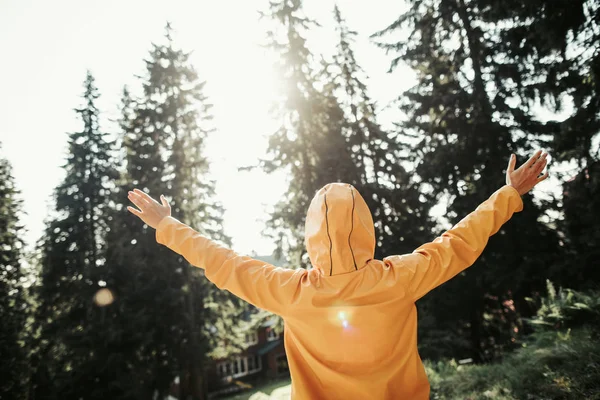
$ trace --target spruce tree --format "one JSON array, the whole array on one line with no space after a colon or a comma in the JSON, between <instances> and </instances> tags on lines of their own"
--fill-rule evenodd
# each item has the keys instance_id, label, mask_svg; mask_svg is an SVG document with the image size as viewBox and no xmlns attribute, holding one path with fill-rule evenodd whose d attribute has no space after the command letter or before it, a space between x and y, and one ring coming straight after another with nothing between
<instances>
[{"instance_id":1,"label":"spruce tree","mask_svg":"<svg viewBox=\"0 0 600 400\"><path fill-rule=\"evenodd\" d=\"M417 71L417 85L401 95L398 101L399 108L408 118L398 126L402 130L420 139L413 149L417 175L422 179L422 189L428 202L444 205L449 222L454 223L472 211L485 199L504 184L504 173L510 153L516 153L522 161L534 147L547 143L527 127L527 120L512 114L510 99L499 95L495 85L495 71L498 67L492 43L493 36L482 22L481 11L474 2L456 1L423 0L412 2L409 10L378 35L383 36L396 33L400 29L408 29L408 38L380 45L393 54L392 70L400 62L405 62ZM469 340L468 348L475 360L487 359L514 342L517 313L526 314L530 312L525 297L542 288L548 275L548 266L558 259L560 252L556 231L538 221L543 210L527 194L524 199L526 212L516 216L491 239L484 253L472 267L428 297L424 305L437 327L449 332L456 337L449 342L460 343ZM455 355L466 350L457 346L444 355Z\"/></svg>"},{"instance_id":2,"label":"spruce tree","mask_svg":"<svg viewBox=\"0 0 600 400\"><path fill-rule=\"evenodd\" d=\"M393 254L402 254L414 250L426 237L425 233L429 232L427 217L429 209L421 200L416 181L412 177L409 159L411 149L410 138L400 132L390 132L383 128L377 119L377 104L370 98L365 80L366 76L357 61L352 47L356 33L347 26L337 5L333 11L339 40L333 63L328 67L335 72L330 80L344 113L344 127L343 132L345 151L350 155L354 173L347 178L364 197L373 214L376 228L378 245L378 256L382 257Z\"/></svg>"},{"instance_id":3,"label":"spruce tree","mask_svg":"<svg viewBox=\"0 0 600 400\"><path fill-rule=\"evenodd\" d=\"M68 155L64 167L65 179L54 191L55 211L48 222L44 237L40 240L41 262L41 285L38 292L40 305L38 316L41 326L41 334L36 366L37 376L50 375L46 382L38 382L38 390L50 396L53 389L60 398L78 398L89 390L97 375L89 365L102 351L97 333L101 324L101 311L94 303L94 295L102 288L101 277L105 262L103 237L107 228L106 218L110 191L116 174L112 158L112 144L99 125L99 111L95 105L99 95L92 75L88 72L84 85L83 106L75 110L83 124L83 130L69 134ZM46 383L54 385L54 389L45 387Z\"/></svg>"},{"instance_id":4,"label":"spruce tree","mask_svg":"<svg viewBox=\"0 0 600 400\"><path fill-rule=\"evenodd\" d=\"M407 171L402 164L408 146L398 141L398 136L385 131L377 121L375 103L368 97L366 86L361 79L362 72L355 59L351 46L354 34L345 25L336 7L335 14L340 40L333 63L323 59L318 63L308 49L303 36L310 27L316 26L315 22L303 16L301 1L284 1L271 4L270 16L281 25L270 33L272 48L279 52L282 61L278 67L283 77L285 91L277 109L283 125L270 139L269 150L272 158L263 164L267 172L276 169L287 169L290 173L290 183L284 200L279 203L269 225L275 238L287 238L287 250L293 265L306 265L307 259L299 257L303 254L304 219L308 204L315 191L327 183L343 181L354 185L363 196L373 212L377 233L378 257L406 252L418 243L420 234L426 230L419 213L423 212L418 195ZM288 237L284 232L292 232Z\"/></svg>"},{"instance_id":5,"label":"spruce tree","mask_svg":"<svg viewBox=\"0 0 600 400\"><path fill-rule=\"evenodd\" d=\"M531 119L528 124L535 133L550 136L555 159L562 161L576 160L580 170L599 158L598 150L591 145L600 130L600 120L597 111L600 102L598 86L600 35L599 22L600 6L596 1L582 0L563 0L548 2L537 0L525 2L509 1L502 6L488 0L477 0L470 3L470 7L477 10L482 20L489 28L497 56L495 70L496 82L511 83L497 86L498 94L504 98L518 97L514 107L523 118ZM550 120L546 122L531 118L531 109L540 104L550 111L565 111L570 100L572 108L564 121Z\"/></svg>"},{"instance_id":6,"label":"spruce tree","mask_svg":"<svg viewBox=\"0 0 600 400\"><path fill-rule=\"evenodd\" d=\"M24 230L19 221L22 210L22 203L12 175L12 168L8 160L2 157L0 162L0 314L2 322L0 324L0 356L2 360L0 364L0 399L26 399L26 387L29 378L27 344L28 336L26 330L27 318L29 314L26 289L24 285L27 274L24 270L24 245L23 238Z\"/></svg>"},{"instance_id":7,"label":"spruce tree","mask_svg":"<svg viewBox=\"0 0 600 400\"><path fill-rule=\"evenodd\" d=\"M499 97L513 99L509 110L524 131L548 138L553 160L571 162L575 167L554 175L562 182L565 196L553 206L559 216L564 212L564 217L554 221L565 237L560 241L568 253L568 262L558 263L554 269L554 282L576 288L588 286L590 282L597 282L599 277L593 262L595 251L588 243L600 234L596 221L589 208L595 201L594 177L600 157L600 149L597 142L600 129L600 117L597 111L600 104L600 87L599 82L600 66L600 6L598 2L583 0L546 2L542 1L510 2L501 5L485 0L475 2L487 26L492 27L497 63L494 74ZM548 113L561 112L565 117L539 118L533 110L544 110ZM579 265L575 270L573 264Z\"/></svg>"},{"instance_id":8,"label":"spruce tree","mask_svg":"<svg viewBox=\"0 0 600 400\"><path fill-rule=\"evenodd\" d=\"M600 280L600 272L597 267L597 262L600 252L597 244L600 239L600 219L597 212L600 205L600 161L594 161L589 165L574 178L563 185L564 219L561 223L561 228L565 234L563 239L569 252L562 265L562 282L570 282L573 287L584 289L597 287Z\"/></svg>"},{"instance_id":9,"label":"spruce tree","mask_svg":"<svg viewBox=\"0 0 600 400\"><path fill-rule=\"evenodd\" d=\"M205 399L206 383L204 377L208 352L219 343L220 336L227 336L230 332L212 332L211 328L221 323L225 326L233 325L237 315L245 309L227 293L220 291L204 278L203 271L192 267L181 257L156 243L154 230L144 226L133 216L126 213L127 191L137 187L155 196L163 194L170 198L173 216L214 240L229 244L229 240L222 230L222 208L214 199L214 183L208 177L208 162L203 153L204 142L208 134L212 134L210 104L204 94L204 83L199 81L197 72L189 64L189 54L174 47L171 29L168 25L165 43L153 45L142 81L143 92L140 98L124 95L122 124L125 168L119 183L107 246L113 272L107 283L116 290L118 305L112 318L117 331L127 332L134 350L128 373L134 382L133 393L165 395L175 377L179 375L182 398Z\"/></svg>"},{"instance_id":10,"label":"spruce tree","mask_svg":"<svg viewBox=\"0 0 600 400\"><path fill-rule=\"evenodd\" d=\"M328 103L328 99L316 89L317 79L316 66L312 55L306 45L305 33L309 28L317 26L315 22L303 16L301 0L284 0L277 2L272 2L269 11L263 15L273 20L277 25L269 33L270 47L280 55L280 62L275 66L283 81L284 90L273 112L281 119L281 127L270 136L268 149L269 159L263 160L262 166L267 173L281 168L290 172L288 187L283 199L277 204L268 224L269 233L279 241L279 251L286 251L291 265L306 265L307 260L304 256L304 217L312 196L320 187L332 181L326 176L335 166L335 154L330 154L324 158L318 147L322 142L322 138L330 133L328 129L340 129L339 118L331 114L336 111L336 104ZM333 118L328 121L328 111Z\"/></svg>"}]
</instances>

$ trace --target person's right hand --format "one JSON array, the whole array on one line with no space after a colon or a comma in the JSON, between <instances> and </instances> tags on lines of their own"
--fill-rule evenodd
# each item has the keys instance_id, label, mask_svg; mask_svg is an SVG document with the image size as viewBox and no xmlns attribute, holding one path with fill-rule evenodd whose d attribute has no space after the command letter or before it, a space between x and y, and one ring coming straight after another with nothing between
<instances>
[{"instance_id":1,"label":"person's right hand","mask_svg":"<svg viewBox=\"0 0 600 400\"><path fill-rule=\"evenodd\" d=\"M510 158L506 175L506 184L513 187L522 195L528 192L539 183L546 179L548 176L548 171L540 177L540 175L546 166L548 153L544 153L539 149L529 160L515 171L516 161L516 157L513 153Z\"/></svg>"}]
</instances>

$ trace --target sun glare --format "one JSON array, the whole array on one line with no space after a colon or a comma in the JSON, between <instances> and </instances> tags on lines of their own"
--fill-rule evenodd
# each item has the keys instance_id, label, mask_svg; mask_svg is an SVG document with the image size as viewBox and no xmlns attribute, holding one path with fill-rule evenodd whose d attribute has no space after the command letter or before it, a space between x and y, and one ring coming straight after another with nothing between
<instances>
[{"instance_id":1,"label":"sun glare","mask_svg":"<svg viewBox=\"0 0 600 400\"><path fill-rule=\"evenodd\" d=\"M233 238L234 249L247 253L269 254L273 247L271 240L261 236L269 210L282 196L286 185L285 172L267 175L259 169L249 172L238 172L239 167L255 166L265 156L268 144L267 137L277 129L281 121L270 111L283 87L273 67L279 56L269 49L267 33L274 25L268 18L260 19L258 11L266 11L270 3L262 0L237 2L233 13L231 3L176 0L168 2L132 0L128 2L109 1L97 3L68 1L60 6L39 2L33 15L24 3L14 3L11 15L28 14L27 24L20 25L8 20L4 28L11 27L19 41L4 41L7 51L20 57L20 65L3 76L26 76L27 79L5 80L3 107L7 117L0 121L0 132L14 132L3 139L3 149L13 164L28 212L23 221L28 228L27 242L32 245L41 235L52 191L65 175L61 167L67 150L66 133L80 129L80 122L72 111L81 101L81 84L87 68L96 76L101 96L99 102L104 130L111 132L119 132L115 123L120 117L119 102L123 86L134 89L140 84L134 75L143 75L144 63L152 44L161 41L166 21L174 28L173 41L176 46L190 52L190 61L197 71L201 81L206 81L205 93L212 104L214 133L207 140L205 151L211 162L211 178L216 181L217 198L225 208L225 232ZM382 65L386 62L385 55L365 40L379 25L362 17L374 5L338 0L339 6L346 10L349 21L363 32L356 48L370 73L372 93L385 104L387 98L381 95L392 87ZM315 53L332 48L335 38L331 29L333 1L307 0L305 4L306 14L320 22L323 27L312 31L309 46ZM24 126L30 108L38 110L37 118ZM394 2L377 1L377 9L384 14L383 7L391 8ZM31 158L43 169L31 169ZM44 63L44 74L39 73L39 63ZM29 107L13 107L26 103ZM86 15L95 15L90 21Z\"/></svg>"}]
</instances>

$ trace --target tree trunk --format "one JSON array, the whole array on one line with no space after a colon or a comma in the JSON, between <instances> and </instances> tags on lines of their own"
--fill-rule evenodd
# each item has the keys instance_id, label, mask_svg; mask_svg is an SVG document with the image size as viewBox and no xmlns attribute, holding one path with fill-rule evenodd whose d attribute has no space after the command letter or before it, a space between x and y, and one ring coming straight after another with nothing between
<instances>
[{"instance_id":1,"label":"tree trunk","mask_svg":"<svg viewBox=\"0 0 600 400\"><path fill-rule=\"evenodd\" d=\"M476 99L475 108L481 112L483 119L490 120L492 115L491 108L482 76L481 53L480 44L475 32L471 25L471 21L468 12L467 7L464 0L458 0L458 13L463 25L465 32L469 51L469 55L471 59L474 73L473 91Z\"/></svg>"}]
</instances>

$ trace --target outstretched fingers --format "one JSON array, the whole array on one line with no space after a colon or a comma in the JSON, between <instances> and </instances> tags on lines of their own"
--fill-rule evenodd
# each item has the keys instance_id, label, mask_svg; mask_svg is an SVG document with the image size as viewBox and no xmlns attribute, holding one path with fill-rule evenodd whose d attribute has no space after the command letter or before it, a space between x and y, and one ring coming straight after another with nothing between
<instances>
[{"instance_id":1,"label":"outstretched fingers","mask_svg":"<svg viewBox=\"0 0 600 400\"><path fill-rule=\"evenodd\" d=\"M127 209L129 211L133 214L141 218L142 214L142 212L135 208L130 206L128 206Z\"/></svg>"},{"instance_id":2,"label":"outstretched fingers","mask_svg":"<svg viewBox=\"0 0 600 400\"><path fill-rule=\"evenodd\" d=\"M161 195L160 198L161 202L163 206L168 208L170 211L170 206L164 195Z\"/></svg>"},{"instance_id":3,"label":"outstretched fingers","mask_svg":"<svg viewBox=\"0 0 600 400\"><path fill-rule=\"evenodd\" d=\"M143 211L144 207L145 207L146 203L140 196L135 193L131 192L129 192L128 197L130 201L140 209Z\"/></svg>"},{"instance_id":4,"label":"outstretched fingers","mask_svg":"<svg viewBox=\"0 0 600 400\"><path fill-rule=\"evenodd\" d=\"M138 194L133 192L129 192L129 196L128 197L131 202L139 208L142 212L147 208L148 208L149 204L143 197Z\"/></svg>"},{"instance_id":5,"label":"outstretched fingers","mask_svg":"<svg viewBox=\"0 0 600 400\"><path fill-rule=\"evenodd\" d=\"M539 150L535 152L533 156L531 156L529 160L522 166L525 168L530 168L537 162L540 157L543 151Z\"/></svg>"},{"instance_id":6,"label":"outstretched fingers","mask_svg":"<svg viewBox=\"0 0 600 400\"><path fill-rule=\"evenodd\" d=\"M511 156L509 159L509 161L507 171L509 174L513 172L515 168L516 164L516 156L515 154L511 154Z\"/></svg>"},{"instance_id":7,"label":"outstretched fingers","mask_svg":"<svg viewBox=\"0 0 600 400\"><path fill-rule=\"evenodd\" d=\"M547 154L544 154L544 155L534 166L536 172L537 172L536 176L540 174L543 171L547 164Z\"/></svg>"},{"instance_id":8,"label":"outstretched fingers","mask_svg":"<svg viewBox=\"0 0 600 400\"><path fill-rule=\"evenodd\" d=\"M530 173L531 179L535 181L535 184L539 183L540 175L546 167L547 163L547 159L548 153L544 153L537 161L528 171Z\"/></svg>"},{"instance_id":9,"label":"outstretched fingers","mask_svg":"<svg viewBox=\"0 0 600 400\"><path fill-rule=\"evenodd\" d=\"M544 173L541 177L537 178L536 183L536 185L541 182L545 180L549 176L549 172L547 170L546 173Z\"/></svg>"},{"instance_id":10,"label":"outstretched fingers","mask_svg":"<svg viewBox=\"0 0 600 400\"><path fill-rule=\"evenodd\" d=\"M139 196L145 201L149 204L154 203L158 204L159 203L146 193L138 189L134 189L134 192Z\"/></svg>"}]
</instances>

